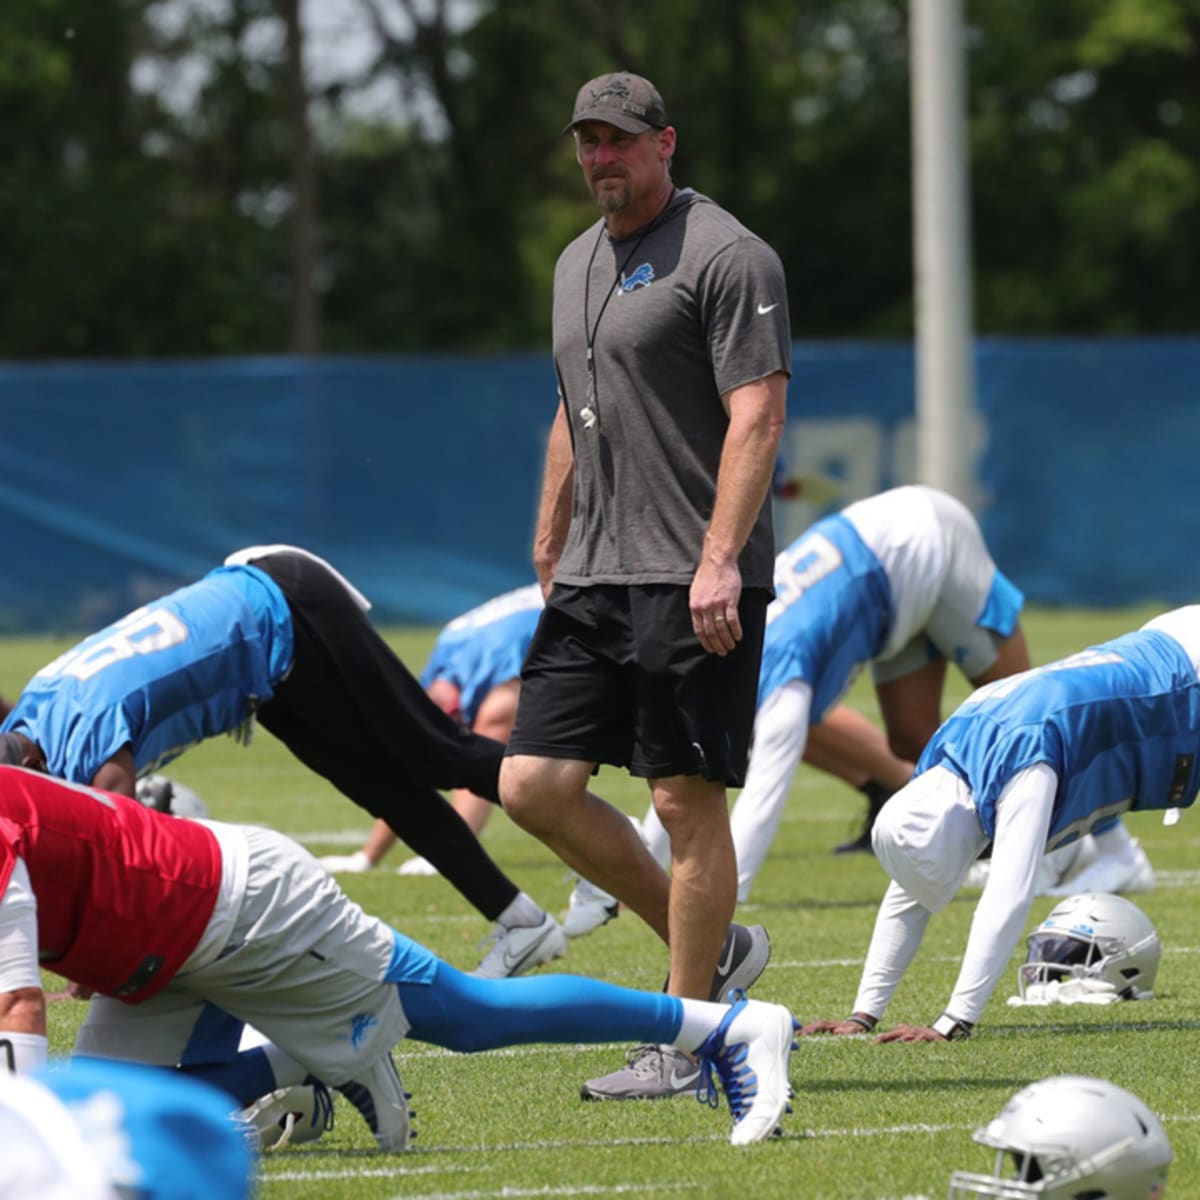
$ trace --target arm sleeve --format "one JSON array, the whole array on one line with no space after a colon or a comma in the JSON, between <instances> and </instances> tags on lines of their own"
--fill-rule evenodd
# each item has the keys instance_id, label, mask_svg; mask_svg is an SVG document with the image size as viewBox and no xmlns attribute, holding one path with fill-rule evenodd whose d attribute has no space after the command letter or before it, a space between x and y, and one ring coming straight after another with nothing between
<instances>
[{"instance_id":1,"label":"arm sleeve","mask_svg":"<svg viewBox=\"0 0 1200 1200\"><path fill-rule=\"evenodd\" d=\"M791 781L804 750L808 732L812 693L808 684L798 680L791 680L771 694L759 709L755 719L752 752L743 789L733 807L730 823L737 859L739 900L744 901L754 880L764 861L785 809Z\"/></svg>"},{"instance_id":2,"label":"arm sleeve","mask_svg":"<svg viewBox=\"0 0 1200 1200\"><path fill-rule=\"evenodd\" d=\"M1047 841L1057 786L1057 775L1047 764L1039 764L1017 773L1004 788L997 802L995 835L988 881L976 908L960 972L946 1012L956 1019L976 1023L1007 966L1026 924L1034 893L1035 875Z\"/></svg>"},{"instance_id":3,"label":"arm sleeve","mask_svg":"<svg viewBox=\"0 0 1200 1200\"><path fill-rule=\"evenodd\" d=\"M896 988L903 977L920 944L931 914L894 881L888 887L879 909L865 965L852 1011L866 1013L881 1018Z\"/></svg>"}]
</instances>

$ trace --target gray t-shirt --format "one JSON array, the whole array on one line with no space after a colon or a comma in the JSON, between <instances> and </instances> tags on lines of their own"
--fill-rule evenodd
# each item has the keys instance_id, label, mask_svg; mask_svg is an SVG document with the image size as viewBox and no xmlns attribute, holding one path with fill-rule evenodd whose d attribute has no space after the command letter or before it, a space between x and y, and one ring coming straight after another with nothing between
<instances>
[{"instance_id":1,"label":"gray t-shirt","mask_svg":"<svg viewBox=\"0 0 1200 1200\"><path fill-rule=\"evenodd\" d=\"M703 538L712 514L719 461L729 420L720 396L777 371L790 372L790 336L784 271L775 251L707 197L688 189L677 192L655 222L626 238L611 241L601 220L568 246L558 260L554 280L553 353L574 447L574 490L571 526L554 580L564 584L690 584L700 560ZM769 501L765 503L739 560L744 587L772 587L774 548ZM592 343L595 394L589 392L588 342Z\"/></svg>"}]
</instances>

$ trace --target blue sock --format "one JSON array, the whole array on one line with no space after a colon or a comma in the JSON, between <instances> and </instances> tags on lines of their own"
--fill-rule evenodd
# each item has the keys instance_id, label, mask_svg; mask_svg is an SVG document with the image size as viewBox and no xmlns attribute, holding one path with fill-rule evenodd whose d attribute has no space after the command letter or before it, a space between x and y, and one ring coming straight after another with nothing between
<instances>
[{"instance_id":1,"label":"blue sock","mask_svg":"<svg viewBox=\"0 0 1200 1200\"><path fill-rule=\"evenodd\" d=\"M668 1043L675 1038L682 1024L682 1005L678 999L658 992L642 992L572 975L548 975L514 979L485 979L465 974L441 961L431 984L398 983L402 1003L412 1026L409 1037L460 1052L470 1052L528 1043L579 1043L617 1041Z\"/></svg>"},{"instance_id":2,"label":"blue sock","mask_svg":"<svg viewBox=\"0 0 1200 1200\"><path fill-rule=\"evenodd\" d=\"M235 1058L224 1063L196 1064L184 1064L179 1069L182 1073L205 1081L225 1091L234 1097L239 1105L244 1105L275 1090L276 1086L275 1076L265 1052L261 1047L237 1053Z\"/></svg>"}]
</instances>

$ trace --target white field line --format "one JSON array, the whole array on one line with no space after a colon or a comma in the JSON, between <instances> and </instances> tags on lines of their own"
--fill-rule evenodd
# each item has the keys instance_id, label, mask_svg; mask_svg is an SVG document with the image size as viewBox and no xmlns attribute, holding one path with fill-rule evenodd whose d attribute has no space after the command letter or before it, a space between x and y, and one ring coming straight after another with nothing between
<instances>
[{"instance_id":1,"label":"white field line","mask_svg":"<svg viewBox=\"0 0 1200 1200\"><path fill-rule=\"evenodd\" d=\"M533 1188L522 1188L507 1186L497 1189L448 1192L404 1193L401 1200L482 1200L533 1197L632 1194L645 1194L646 1186L645 1182L605 1185L545 1186ZM695 1190L705 1185L689 1182L675 1183L657 1183L653 1186L659 1191L674 1191Z\"/></svg>"},{"instance_id":2,"label":"white field line","mask_svg":"<svg viewBox=\"0 0 1200 1200\"><path fill-rule=\"evenodd\" d=\"M441 1147L428 1153L454 1155L636 1146L668 1146L727 1141L727 1135L723 1133L704 1137L666 1137L552 1140L482 1145L461 1145ZM623 1184L558 1186L547 1185L539 1188L517 1188L477 1189L449 1192L404 1193L406 1200L485 1200L523 1197L637 1193L645 1190L644 1182ZM344 1169L296 1170L263 1173L259 1181L264 1188L277 1183L344 1180L366 1178L410 1178L416 1175L481 1170L457 1163L438 1166L372 1168L348 1166ZM849 1127L821 1130L787 1130L783 1140L852 1139L930 1134L972 1130L976 1122L934 1124L920 1123L875 1127ZM679 1191L694 1190L704 1185L688 1181L655 1183L656 1189ZM1200 1114L1162 1115L1168 1125L1200 1122ZM921 1200L914 1195L897 1200Z\"/></svg>"},{"instance_id":3,"label":"white field line","mask_svg":"<svg viewBox=\"0 0 1200 1200\"><path fill-rule=\"evenodd\" d=\"M344 1179L348 1177L361 1178L405 1178L435 1174L472 1173L480 1171L484 1167L462 1164L439 1165L431 1164L419 1166L399 1166L304 1170L294 1169L263 1174L262 1178L268 1182L289 1181L315 1181ZM278 1155L268 1155L262 1161L262 1167L281 1160Z\"/></svg>"},{"instance_id":4,"label":"white field line","mask_svg":"<svg viewBox=\"0 0 1200 1200\"><path fill-rule=\"evenodd\" d=\"M322 831L307 830L302 832L293 832L281 831L288 837L304 846L317 844L322 845L353 846L357 848L363 844L369 834L369 830L343 828L338 830Z\"/></svg>"},{"instance_id":5,"label":"white field line","mask_svg":"<svg viewBox=\"0 0 1200 1200\"><path fill-rule=\"evenodd\" d=\"M406 1190L403 1194L404 1200L480 1200L537 1197L630 1194L644 1194L647 1184L641 1182L597 1185L545 1185L540 1187L524 1188L509 1186L493 1189L477 1189L453 1191L413 1192ZM264 1186L278 1182L336 1181L372 1177L376 1178L405 1177L411 1174L403 1171L348 1171L292 1172L285 1175L267 1175L260 1177L260 1184ZM655 1189L662 1191L676 1191L695 1190L705 1185L688 1181L668 1183L655 1183Z\"/></svg>"},{"instance_id":6,"label":"white field line","mask_svg":"<svg viewBox=\"0 0 1200 1200\"><path fill-rule=\"evenodd\" d=\"M1156 872L1159 886L1170 888L1179 888L1200 885L1200 870L1181 870L1160 870Z\"/></svg>"}]
</instances>

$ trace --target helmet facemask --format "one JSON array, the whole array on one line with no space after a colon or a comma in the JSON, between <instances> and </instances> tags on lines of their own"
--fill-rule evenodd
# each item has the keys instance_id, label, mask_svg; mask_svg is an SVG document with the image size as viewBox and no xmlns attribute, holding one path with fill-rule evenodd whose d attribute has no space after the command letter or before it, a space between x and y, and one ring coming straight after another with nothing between
<instances>
[{"instance_id":1,"label":"helmet facemask","mask_svg":"<svg viewBox=\"0 0 1200 1200\"><path fill-rule=\"evenodd\" d=\"M1113 1200L1156 1200L1163 1195L1172 1153L1160 1120L1135 1096L1107 1081L1075 1076L1057 1076L1030 1085L1012 1097L998 1116L974 1133L974 1141L995 1151L992 1174L955 1171L950 1179L949 1200L965 1200L969 1197L992 1197L996 1200L1082 1200L1083 1196Z\"/></svg>"},{"instance_id":2,"label":"helmet facemask","mask_svg":"<svg viewBox=\"0 0 1200 1200\"><path fill-rule=\"evenodd\" d=\"M1027 959L1018 970L1018 988L1022 1000L1045 999L1047 993L1070 992L1103 994L1120 999L1150 999L1162 946L1149 919L1133 903L1115 895L1085 894L1065 899L1027 939Z\"/></svg>"}]
</instances>

